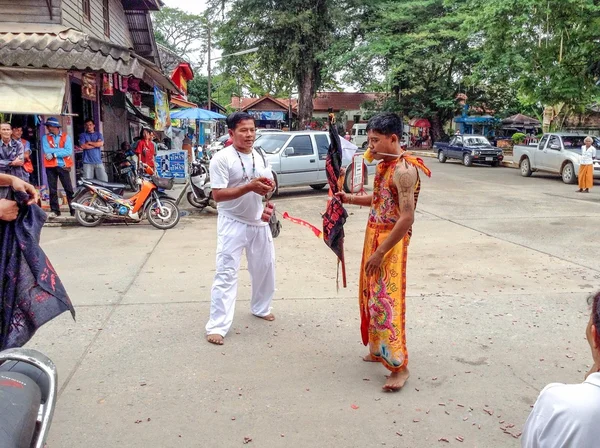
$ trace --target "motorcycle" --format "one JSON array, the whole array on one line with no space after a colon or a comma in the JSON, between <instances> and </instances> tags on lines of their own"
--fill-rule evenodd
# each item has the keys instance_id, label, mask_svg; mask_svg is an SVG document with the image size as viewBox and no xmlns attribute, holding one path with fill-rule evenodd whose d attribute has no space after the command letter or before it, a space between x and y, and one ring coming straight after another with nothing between
<instances>
[{"instance_id":1,"label":"motorcycle","mask_svg":"<svg viewBox=\"0 0 600 448\"><path fill-rule=\"evenodd\" d=\"M210 184L209 165L209 160L204 157L200 159L193 161L192 164L190 176L190 190L187 194L187 201L193 206L201 210L210 205L212 207L216 209L217 205L213 198Z\"/></svg>"},{"instance_id":2,"label":"motorcycle","mask_svg":"<svg viewBox=\"0 0 600 448\"><path fill-rule=\"evenodd\" d=\"M0 412L0 448L44 448L54 413L57 397L57 372L54 363L43 354L31 349L14 348L0 352L0 408L4 411Z\"/></svg>"},{"instance_id":3,"label":"motorcycle","mask_svg":"<svg viewBox=\"0 0 600 448\"><path fill-rule=\"evenodd\" d=\"M138 185L136 182L135 165L133 159L134 152L130 150L126 151L116 151L113 158L113 168L115 173L117 173L117 180L120 181L128 186L131 191L137 191Z\"/></svg>"},{"instance_id":4,"label":"motorcycle","mask_svg":"<svg viewBox=\"0 0 600 448\"><path fill-rule=\"evenodd\" d=\"M79 181L79 187L71 204L75 212L75 218L80 225L87 227L94 227L100 225L106 218L117 219L132 222L139 222L145 217L155 227L162 230L170 229L176 226L180 219L180 213L175 200L162 191L164 189L169 190L173 188L174 179L160 178L154 175L154 170L145 164L142 168L142 174L135 179L140 189L132 198L126 199L114 190L122 190L127 186L120 184L113 184L90 179L83 179Z\"/></svg>"}]
</instances>

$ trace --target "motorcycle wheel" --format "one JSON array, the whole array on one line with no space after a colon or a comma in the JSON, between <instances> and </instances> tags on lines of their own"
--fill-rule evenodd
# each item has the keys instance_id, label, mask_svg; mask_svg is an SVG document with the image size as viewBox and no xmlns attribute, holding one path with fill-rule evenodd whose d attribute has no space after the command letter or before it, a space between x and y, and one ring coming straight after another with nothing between
<instances>
[{"instance_id":1,"label":"motorcycle wheel","mask_svg":"<svg viewBox=\"0 0 600 448\"><path fill-rule=\"evenodd\" d=\"M190 204L195 207L201 210L205 208L208 204L205 201L201 202L198 201L193 193L191 191L187 193L187 199Z\"/></svg>"},{"instance_id":2,"label":"motorcycle wheel","mask_svg":"<svg viewBox=\"0 0 600 448\"><path fill-rule=\"evenodd\" d=\"M101 224L104 220L104 216L88 214L80 210L75 210L75 217L77 221L81 226L88 227L95 227ZM95 204L103 204L104 201L97 197L95 199L91 193L86 193L76 202L93 208Z\"/></svg>"},{"instance_id":3,"label":"motorcycle wheel","mask_svg":"<svg viewBox=\"0 0 600 448\"><path fill-rule=\"evenodd\" d=\"M174 201L166 199L161 199L160 202L163 208L163 213L161 216L157 201L153 200L150 204L147 211L147 218L151 225L159 229L164 230L170 229L176 226L180 219L180 213L178 208Z\"/></svg>"},{"instance_id":4,"label":"motorcycle wheel","mask_svg":"<svg viewBox=\"0 0 600 448\"><path fill-rule=\"evenodd\" d=\"M132 171L127 175L127 183L132 191L135 192L136 192L139 190L139 186L137 185L135 177Z\"/></svg>"}]
</instances>

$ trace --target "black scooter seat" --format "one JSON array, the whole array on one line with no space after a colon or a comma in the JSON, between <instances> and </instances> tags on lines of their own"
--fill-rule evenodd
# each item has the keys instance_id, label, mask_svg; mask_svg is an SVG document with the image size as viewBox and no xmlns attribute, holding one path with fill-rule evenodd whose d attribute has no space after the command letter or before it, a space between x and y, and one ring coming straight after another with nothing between
<instances>
[{"instance_id":1,"label":"black scooter seat","mask_svg":"<svg viewBox=\"0 0 600 448\"><path fill-rule=\"evenodd\" d=\"M27 375L14 371L0 370L0 448L19 448L30 447L36 427L36 423L41 402L41 392L36 382Z\"/></svg>"},{"instance_id":2,"label":"black scooter seat","mask_svg":"<svg viewBox=\"0 0 600 448\"><path fill-rule=\"evenodd\" d=\"M113 190L120 189L124 189L128 187L124 184L116 183L111 183L102 181L95 179L83 179L86 181L98 186Z\"/></svg>"}]
</instances>

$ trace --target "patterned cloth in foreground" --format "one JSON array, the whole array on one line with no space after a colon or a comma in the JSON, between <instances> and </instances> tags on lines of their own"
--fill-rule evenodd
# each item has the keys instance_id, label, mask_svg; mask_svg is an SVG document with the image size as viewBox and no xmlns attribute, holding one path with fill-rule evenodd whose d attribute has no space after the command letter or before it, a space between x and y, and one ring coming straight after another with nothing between
<instances>
[{"instance_id":1,"label":"patterned cloth in foreground","mask_svg":"<svg viewBox=\"0 0 600 448\"><path fill-rule=\"evenodd\" d=\"M364 345L368 344L371 355L382 362L390 371L399 371L408 365L405 328L405 308L407 251L412 233L412 228L402 241L386 254L381 270L381 275L368 277L365 273L366 262L389 235L400 216L397 188L392 179L399 160L405 160L430 176L430 172L420 159L413 158L405 153L404 157L388 162L383 161L378 164L374 182L373 200L366 230L359 287L359 302L361 318L361 332ZM414 198L416 207L420 190L420 180L418 179L415 188Z\"/></svg>"},{"instance_id":2,"label":"patterned cloth in foreground","mask_svg":"<svg viewBox=\"0 0 600 448\"><path fill-rule=\"evenodd\" d=\"M16 221L10 222L0 221L0 294L2 308L0 315L0 350L22 346L33 337L38 328L65 311L70 311L74 319L75 312L66 291L52 265L39 245L41 230L47 215L36 205L29 206L23 205ZM28 200L26 193L15 192L15 200L21 204Z\"/></svg>"}]
</instances>

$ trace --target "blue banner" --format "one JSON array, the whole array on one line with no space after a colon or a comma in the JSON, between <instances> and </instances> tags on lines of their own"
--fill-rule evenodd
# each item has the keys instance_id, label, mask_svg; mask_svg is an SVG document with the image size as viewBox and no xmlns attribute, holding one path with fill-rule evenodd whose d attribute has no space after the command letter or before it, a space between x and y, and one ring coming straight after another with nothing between
<instances>
[{"instance_id":1,"label":"blue banner","mask_svg":"<svg viewBox=\"0 0 600 448\"><path fill-rule=\"evenodd\" d=\"M257 120L282 121L284 121L284 112L280 111L258 111L252 110L247 113L253 116Z\"/></svg>"}]
</instances>

